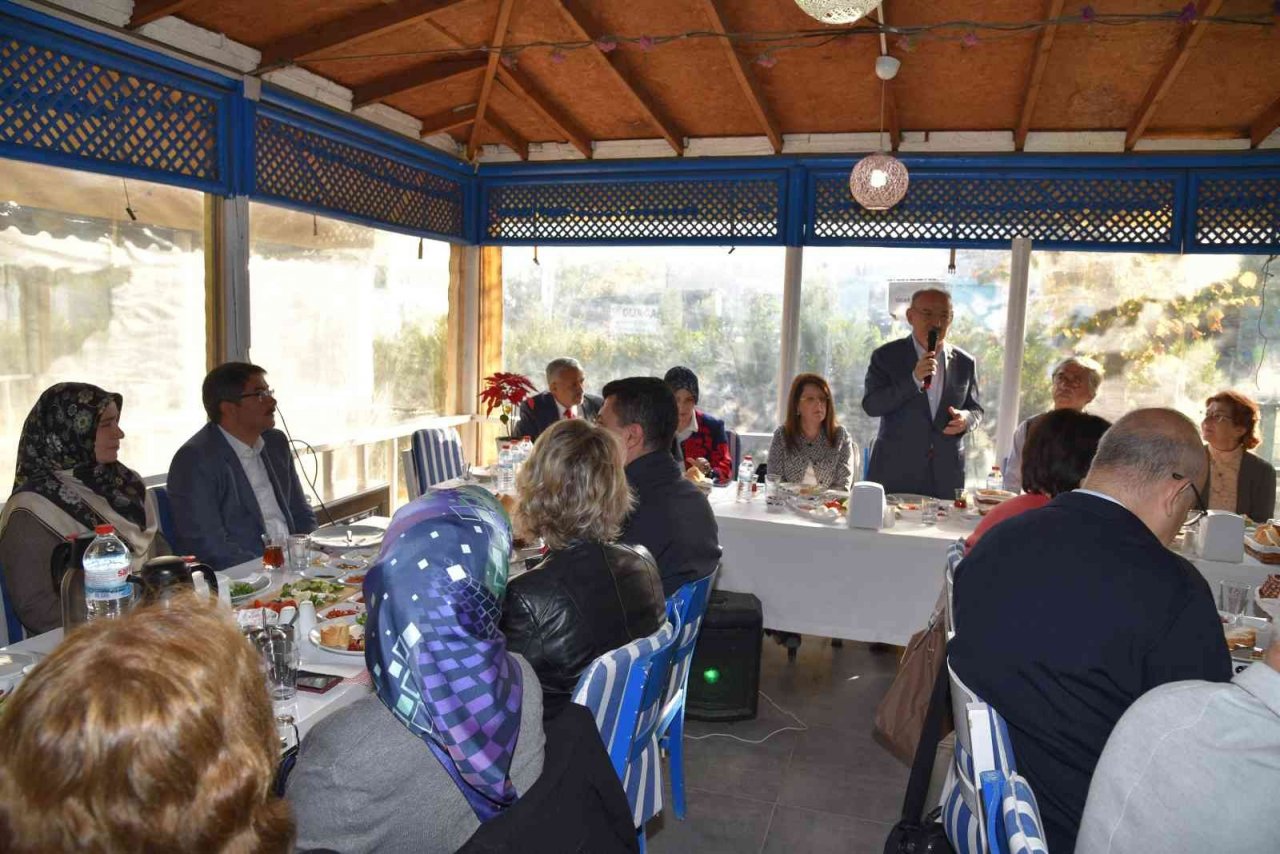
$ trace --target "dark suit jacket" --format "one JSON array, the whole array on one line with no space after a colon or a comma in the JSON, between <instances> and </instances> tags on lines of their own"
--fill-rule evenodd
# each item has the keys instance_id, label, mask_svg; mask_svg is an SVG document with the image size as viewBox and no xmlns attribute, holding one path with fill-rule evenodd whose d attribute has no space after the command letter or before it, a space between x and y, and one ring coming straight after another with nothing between
<instances>
[{"instance_id":1,"label":"dark suit jacket","mask_svg":"<svg viewBox=\"0 0 1280 854\"><path fill-rule=\"evenodd\" d=\"M1210 586L1189 561L1165 547L1133 513L1112 501L1077 491L1058 495L1049 505L1005 520L985 534L956 570L953 598L956 634L947 651L955 674L1007 720L1018 771L1028 778L1042 812L1050 851L1072 852L1094 767L1111 732L1124 711L1143 693L1163 683L1184 680L1228 681L1233 673Z\"/></svg>"},{"instance_id":2,"label":"dark suit jacket","mask_svg":"<svg viewBox=\"0 0 1280 854\"><path fill-rule=\"evenodd\" d=\"M179 449L172 460L167 482L172 511L175 553L192 554L219 570L259 557L263 551L261 535L265 533L263 515L239 459L217 425L209 422ZM316 528L316 519L294 467L287 439L281 431L273 429L263 433L264 445L262 455L278 501L291 533L309 533Z\"/></svg>"},{"instance_id":3,"label":"dark suit jacket","mask_svg":"<svg viewBox=\"0 0 1280 854\"><path fill-rule=\"evenodd\" d=\"M868 467L867 479L882 484L887 493L915 493L949 499L954 498L954 490L965 486L964 434L952 436L942 433L949 420L948 407L974 412L980 421L983 411L980 404L975 362L971 354L946 344L945 379L937 414L931 417L927 393L917 387L912 373L918 360L911 336L880 346L873 352L866 376L863 409L870 416L880 418L879 429Z\"/></svg>"},{"instance_id":4,"label":"dark suit jacket","mask_svg":"<svg viewBox=\"0 0 1280 854\"><path fill-rule=\"evenodd\" d=\"M721 551L718 541L718 526L708 500L699 488L683 477L683 469L665 449L642 455L626 466L626 478L638 500L618 539L621 543L644 546L656 561L661 575L664 595L669 596L685 584L711 574L719 564Z\"/></svg>"},{"instance_id":5,"label":"dark suit jacket","mask_svg":"<svg viewBox=\"0 0 1280 854\"><path fill-rule=\"evenodd\" d=\"M1276 483L1276 470L1270 463L1251 452L1245 451L1242 458L1237 485L1237 505L1234 512L1247 516L1257 522L1265 522L1273 517L1275 509Z\"/></svg>"},{"instance_id":6,"label":"dark suit jacket","mask_svg":"<svg viewBox=\"0 0 1280 854\"><path fill-rule=\"evenodd\" d=\"M549 390L527 398L521 403L515 428L511 435L518 437L528 436L535 441L542 432L560 419L559 411L554 397ZM587 393L579 407L581 416L593 420L604 403L601 397Z\"/></svg>"}]
</instances>

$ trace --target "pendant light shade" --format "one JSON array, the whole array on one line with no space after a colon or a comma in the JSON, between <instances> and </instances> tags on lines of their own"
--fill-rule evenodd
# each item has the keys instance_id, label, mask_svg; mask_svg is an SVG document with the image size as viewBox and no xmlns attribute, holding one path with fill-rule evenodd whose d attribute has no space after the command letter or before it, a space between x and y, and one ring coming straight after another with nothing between
<instances>
[{"instance_id":1,"label":"pendant light shade","mask_svg":"<svg viewBox=\"0 0 1280 854\"><path fill-rule=\"evenodd\" d=\"M796 0L798 7L811 17L825 24L846 24L855 23L879 5L879 0Z\"/></svg>"},{"instance_id":2,"label":"pendant light shade","mask_svg":"<svg viewBox=\"0 0 1280 854\"><path fill-rule=\"evenodd\" d=\"M849 183L853 198L861 205L869 210L879 211L891 208L901 201L908 189L909 177L907 168L900 160L884 152L877 152L864 157L856 163L851 173Z\"/></svg>"}]
</instances>

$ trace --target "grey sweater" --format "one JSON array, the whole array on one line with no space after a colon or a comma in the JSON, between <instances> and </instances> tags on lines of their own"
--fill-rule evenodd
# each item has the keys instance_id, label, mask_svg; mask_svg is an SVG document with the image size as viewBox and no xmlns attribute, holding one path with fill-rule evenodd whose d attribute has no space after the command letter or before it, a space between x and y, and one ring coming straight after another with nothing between
<instances>
[{"instance_id":1,"label":"grey sweater","mask_svg":"<svg viewBox=\"0 0 1280 854\"><path fill-rule=\"evenodd\" d=\"M375 695L355 702L323 720L304 738L296 766L289 779L287 796L296 814L298 850L322 848L343 852L414 852L418 854L452 854L465 843L480 825L465 798L424 742L403 726ZM521 726L509 775L518 793L524 794L542 774L545 744L540 683L528 662L515 654L523 675Z\"/></svg>"}]
</instances>

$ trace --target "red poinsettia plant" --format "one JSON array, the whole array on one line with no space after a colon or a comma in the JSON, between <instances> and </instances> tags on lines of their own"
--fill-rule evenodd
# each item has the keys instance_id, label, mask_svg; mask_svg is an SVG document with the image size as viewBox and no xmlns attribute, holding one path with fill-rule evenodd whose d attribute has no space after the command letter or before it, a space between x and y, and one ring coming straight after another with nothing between
<instances>
[{"instance_id":1,"label":"red poinsettia plant","mask_svg":"<svg viewBox=\"0 0 1280 854\"><path fill-rule=\"evenodd\" d=\"M536 389L526 376L510 372L497 372L483 379L483 388L480 394L481 401L486 404L486 418L496 409L501 409L500 419L505 426L509 426L511 414L530 394L536 393Z\"/></svg>"}]
</instances>

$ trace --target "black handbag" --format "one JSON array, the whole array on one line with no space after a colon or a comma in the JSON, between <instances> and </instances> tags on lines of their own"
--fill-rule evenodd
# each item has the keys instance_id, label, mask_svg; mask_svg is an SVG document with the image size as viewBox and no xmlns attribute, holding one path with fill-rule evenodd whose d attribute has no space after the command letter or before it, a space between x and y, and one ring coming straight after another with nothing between
<instances>
[{"instance_id":1,"label":"black handbag","mask_svg":"<svg viewBox=\"0 0 1280 854\"><path fill-rule=\"evenodd\" d=\"M884 847L884 854L956 854L945 834L944 827L938 820L942 809L936 808L922 819L921 815L941 735L942 720L945 707L950 700L948 670L944 661L935 679L921 735L913 761L904 800L902 816L891 830Z\"/></svg>"}]
</instances>

